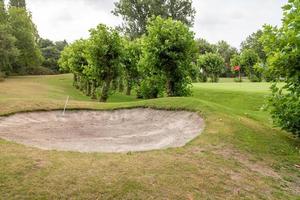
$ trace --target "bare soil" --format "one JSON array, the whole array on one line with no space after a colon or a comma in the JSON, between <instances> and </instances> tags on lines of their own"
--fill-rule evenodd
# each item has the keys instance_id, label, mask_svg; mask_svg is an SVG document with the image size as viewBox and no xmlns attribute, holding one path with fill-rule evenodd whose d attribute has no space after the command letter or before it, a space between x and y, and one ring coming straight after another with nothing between
<instances>
[{"instance_id":1,"label":"bare soil","mask_svg":"<svg viewBox=\"0 0 300 200\"><path fill-rule=\"evenodd\" d=\"M119 152L144 151L162 149L173 147L182 147L201 133L204 127L204 121L198 114L184 111L166 111L150 109L126 109L128 110L104 111L67 111L64 117L60 111L42 112L22 113L0 118L0 138L10 141L46 150L72 151L85 152Z\"/></svg>"}]
</instances>

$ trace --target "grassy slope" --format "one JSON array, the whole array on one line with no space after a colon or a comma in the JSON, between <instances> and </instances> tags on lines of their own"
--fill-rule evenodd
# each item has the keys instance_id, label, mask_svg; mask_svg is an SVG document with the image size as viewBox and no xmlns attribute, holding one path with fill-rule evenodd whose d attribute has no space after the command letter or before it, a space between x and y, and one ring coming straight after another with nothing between
<instances>
[{"instance_id":1,"label":"grassy slope","mask_svg":"<svg viewBox=\"0 0 300 200\"><path fill-rule=\"evenodd\" d=\"M115 94L106 105L91 101L72 87L72 79L70 75L53 76L12 78L0 83L0 115L23 111L61 109L67 96L70 95L71 100L69 108L94 109L110 109L141 106L171 109L184 109L199 112L206 120L206 129L204 133L185 147L181 148L138 153L120 154L103 154L99 153L87 154L68 152L44 151L0 140L0 199L20 198L25 199L57 198L92 199L224 199L298 199L300 194L300 172L296 165L300 163L299 140L293 139L287 134L277 129L273 128L267 113L260 110L269 87L268 83L234 83L226 82L218 84L194 84L194 96L186 98L168 98L145 101L138 101L133 97L128 97L121 94Z\"/></svg>"}]
</instances>

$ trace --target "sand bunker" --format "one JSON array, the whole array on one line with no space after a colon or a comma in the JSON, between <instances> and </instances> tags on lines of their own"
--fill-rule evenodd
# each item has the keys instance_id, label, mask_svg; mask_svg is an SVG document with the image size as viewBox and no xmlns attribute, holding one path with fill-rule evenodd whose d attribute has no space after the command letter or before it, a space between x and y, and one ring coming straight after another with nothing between
<instances>
[{"instance_id":1,"label":"sand bunker","mask_svg":"<svg viewBox=\"0 0 300 200\"><path fill-rule=\"evenodd\" d=\"M68 111L64 117L61 112L56 111L50 112L38 112L17 114L7 117L0 118L0 138L11 141L47 150L77 151L82 152L118 152L143 151L173 147L181 147L199 135L203 129L204 124L202 119L195 113L180 111L165 111L149 109L132 109L128 110L106 111Z\"/></svg>"}]
</instances>

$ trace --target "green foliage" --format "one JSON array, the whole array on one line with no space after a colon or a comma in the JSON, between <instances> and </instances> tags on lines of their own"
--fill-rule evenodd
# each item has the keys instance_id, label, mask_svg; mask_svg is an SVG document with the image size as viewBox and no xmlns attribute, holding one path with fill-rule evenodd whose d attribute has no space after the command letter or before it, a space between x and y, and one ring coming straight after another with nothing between
<instances>
[{"instance_id":1,"label":"green foliage","mask_svg":"<svg viewBox=\"0 0 300 200\"><path fill-rule=\"evenodd\" d=\"M12 28L8 22L8 14L5 8L4 2L0 0L0 72L2 75L3 73L2 78L6 75L10 74L12 71L12 64L16 59L19 53L16 47L15 48L16 38L11 34L12 32Z\"/></svg>"},{"instance_id":2,"label":"green foliage","mask_svg":"<svg viewBox=\"0 0 300 200\"><path fill-rule=\"evenodd\" d=\"M248 49L250 49L256 52L262 62L265 63L267 58L266 53L265 53L263 45L260 39L262 37L263 33L263 31L262 30L258 30L258 31L247 37L247 39L241 43L241 50L242 52Z\"/></svg>"},{"instance_id":3,"label":"green foliage","mask_svg":"<svg viewBox=\"0 0 300 200\"><path fill-rule=\"evenodd\" d=\"M259 57L255 51L251 49L247 49L241 53L240 58L240 65L242 69L243 69L250 80L250 81L255 82L261 82L262 80L262 75L260 71L255 68L256 64L260 62Z\"/></svg>"},{"instance_id":4,"label":"green foliage","mask_svg":"<svg viewBox=\"0 0 300 200\"><path fill-rule=\"evenodd\" d=\"M264 26L264 33L261 40L268 57L267 61L270 68L270 73L277 78L283 78L286 80L286 84L283 88L279 88L274 85L273 88L273 94L270 99L271 113L275 123L284 129L291 132L296 135L300 136L300 42L299 38L300 32L300 28L299 24L300 20L300 0L289 0L288 4L283 7L284 13L283 26L279 28L268 26Z\"/></svg>"},{"instance_id":5,"label":"green foliage","mask_svg":"<svg viewBox=\"0 0 300 200\"><path fill-rule=\"evenodd\" d=\"M207 80L208 79L203 77L209 77L211 80L211 82L218 82L221 74L225 69L225 64L224 60L221 55L212 53L208 53L204 55L200 55L197 61L197 65L200 69L202 72L202 79L205 83Z\"/></svg>"},{"instance_id":6,"label":"green foliage","mask_svg":"<svg viewBox=\"0 0 300 200\"><path fill-rule=\"evenodd\" d=\"M32 21L31 16L25 9L16 7L9 7L9 22L13 28L12 29L12 35L17 39L16 43L16 47L17 47L20 53L17 59L13 64L13 72L21 74L25 74L28 68L36 67L40 66L42 60L42 56L39 48L37 43L38 37L37 33L36 28Z\"/></svg>"},{"instance_id":7,"label":"green foliage","mask_svg":"<svg viewBox=\"0 0 300 200\"><path fill-rule=\"evenodd\" d=\"M138 97L149 99L157 98L164 95L165 83L165 79L162 75L156 74L154 75L148 76L144 78L143 79L140 84L140 87L138 91Z\"/></svg>"},{"instance_id":8,"label":"green foliage","mask_svg":"<svg viewBox=\"0 0 300 200\"><path fill-rule=\"evenodd\" d=\"M238 53L237 49L231 46L225 41L219 41L216 46L215 49L216 47L216 53L217 53L223 57L224 61L226 66L230 67L230 61L232 57Z\"/></svg>"},{"instance_id":9,"label":"green foliage","mask_svg":"<svg viewBox=\"0 0 300 200\"><path fill-rule=\"evenodd\" d=\"M115 8L113 12L116 16L121 15L124 21L123 28L126 33L132 38L136 38L141 36L142 34L146 33L146 29L148 20L152 17L160 16L163 18L171 18L175 20L178 20L190 26L193 24L195 14L195 10L192 6L192 0L133 0L135 1L129 0L120 0L115 3Z\"/></svg>"},{"instance_id":10,"label":"green foliage","mask_svg":"<svg viewBox=\"0 0 300 200\"><path fill-rule=\"evenodd\" d=\"M232 75L232 73L230 63L231 58L238 53L237 49L231 46L225 41L220 41L215 45L216 53L217 53L221 55L223 58L225 63L224 67L225 65L224 71L223 71L221 76L226 77L231 77Z\"/></svg>"},{"instance_id":11,"label":"green foliage","mask_svg":"<svg viewBox=\"0 0 300 200\"><path fill-rule=\"evenodd\" d=\"M189 75L190 70L192 67L192 61L197 50L194 39L194 34L190 31L188 27L181 22L170 19L164 19L160 17L157 17L149 23L148 28L147 26L148 33L144 40L143 49L143 56L141 61L142 73L146 76L150 77L159 75L164 77L166 88L166 92L168 96L186 96L191 93L190 86L191 81ZM148 85L148 87L152 87L154 85Z\"/></svg>"},{"instance_id":12,"label":"green foliage","mask_svg":"<svg viewBox=\"0 0 300 200\"><path fill-rule=\"evenodd\" d=\"M124 67L125 78L127 89L126 94L131 96L131 92L132 88L140 82L141 75L140 75L138 67L142 52L141 45L142 42L141 39L137 39L133 41L130 41L126 39L124 39L124 52L122 60Z\"/></svg>"},{"instance_id":13,"label":"green foliage","mask_svg":"<svg viewBox=\"0 0 300 200\"><path fill-rule=\"evenodd\" d=\"M26 1L24 0L10 0L9 3L10 7L16 7L26 9Z\"/></svg>"},{"instance_id":14,"label":"green foliage","mask_svg":"<svg viewBox=\"0 0 300 200\"><path fill-rule=\"evenodd\" d=\"M207 40L201 38L197 40L196 41L197 47L200 54L203 55L207 53L216 53L217 50L215 45L209 43Z\"/></svg>"},{"instance_id":15,"label":"green foliage","mask_svg":"<svg viewBox=\"0 0 300 200\"><path fill-rule=\"evenodd\" d=\"M111 83L114 79L118 78L121 69L122 59L121 61L123 51L122 40L119 34L115 29L109 28L104 25L99 25L96 29L92 29L90 32L91 35L88 41L86 54L90 72L92 77L96 79L99 82L104 84L102 89L100 101L102 102L106 102L109 94Z\"/></svg>"},{"instance_id":16,"label":"green foliage","mask_svg":"<svg viewBox=\"0 0 300 200\"><path fill-rule=\"evenodd\" d=\"M274 120L275 124L279 125L281 128L294 134L300 137L300 106L299 89L300 85L294 85L293 83L289 83L291 84L288 84L284 87L279 89L275 84L272 88L273 93L270 99L269 104L272 116ZM289 92L284 92L284 90L286 90Z\"/></svg>"},{"instance_id":17,"label":"green foliage","mask_svg":"<svg viewBox=\"0 0 300 200\"><path fill-rule=\"evenodd\" d=\"M47 68L53 72L54 73L58 73L59 70L58 61L60 57L61 52L67 44L67 42L66 41L62 41L54 43L51 41L47 39L42 39L42 37L39 41L39 46L41 50L42 54L44 58L42 65L42 66Z\"/></svg>"}]
</instances>

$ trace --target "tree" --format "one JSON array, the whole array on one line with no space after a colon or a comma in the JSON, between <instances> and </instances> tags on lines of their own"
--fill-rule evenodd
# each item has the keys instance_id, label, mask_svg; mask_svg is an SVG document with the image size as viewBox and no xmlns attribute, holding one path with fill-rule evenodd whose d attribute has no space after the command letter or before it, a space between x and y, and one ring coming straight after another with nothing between
<instances>
[{"instance_id":1,"label":"tree","mask_svg":"<svg viewBox=\"0 0 300 200\"><path fill-rule=\"evenodd\" d=\"M42 55L37 43L38 39L36 28L31 19L31 15L27 13L25 9L16 7L9 7L9 22L13 28L12 31L12 35L17 39L16 46L20 53L17 60L13 65L13 72L24 74L36 67L40 66L42 59Z\"/></svg>"},{"instance_id":2,"label":"tree","mask_svg":"<svg viewBox=\"0 0 300 200\"><path fill-rule=\"evenodd\" d=\"M198 50L201 55L203 55L207 53L215 53L216 51L216 46L212 44L211 44L206 40L201 38L197 40L196 41Z\"/></svg>"},{"instance_id":3,"label":"tree","mask_svg":"<svg viewBox=\"0 0 300 200\"><path fill-rule=\"evenodd\" d=\"M265 53L263 45L260 40L261 36L262 38L263 32L262 30L258 30L258 31L247 37L247 39L241 43L241 51L248 50L246 49L251 49L255 51L258 55L261 61L264 63L266 62L266 53Z\"/></svg>"},{"instance_id":4,"label":"tree","mask_svg":"<svg viewBox=\"0 0 300 200\"><path fill-rule=\"evenodd\" d=\"M9 75L12 71L12 64L16 59L18 55L18 51L15 46L16 40L16 38L11 34L12 30L11 26L8 22L8 14L5 8L4 1L0 0L0 76L4 76Z\"/></svg>"},{"instance_id":5,"label":"tree","mask_svg":"<svg viewBox=\"0 0 300 200\"><path fill-rule=\"evenodd\" d=\"M243 69L250 80L250 81L254 82L258 82L262 81L262 75L255 67L259 61L259 57L255 51L250 49L246 49L248 50L243 51L240 56L240 65L242 69Z\"/></svg>"},{"instance_id":6,"label":"tree","mask_svg":"<svg viewBox=\"0 0 300 200\"><path fill-rule=\"evenodd\" d=\"M179 20L189 26L193 25L195 13L195 9L192 6L192 0L120 0L115 3L115 8L113 12L116 16L122 16L124 22L123 26L123 30L132 38L137 38L146 33L146 29L148 21L151 17L161 16L163 18L171 18L175 20Z\"/></svg>"},{"instance_id":7,"label":"tree","mask_svg":"<svg viewBox=\"0 0 300 200\"><path fill-rule=\"evenodd\" d=\"M42 66L47 68L56 73L59 71L58 61L60 57L61 52L67 44L66 41L62 41L56 42L55 43L48 39L42 39L42 37L39 41L39 46L41 50L42 54L44 58L42 65Z\"/></svg>"},{"instance_id":8,"label":"tree","mask_svg":"<svg viewBox=\"0 0 300 200\"><path fill-rule=\"evenodd\" d=\"M58 51L60 51L60 52L64 50L64 49L68 44L69 43L65 40L61 41L57 41L56 40L55 45Z\"/></svg>"},{"instance_id":9,"label":"tree","mask_svg":"<svg viewBox=\"0 0 300 200\"><path fill-rule=\"evenodd\" d=\"M228 68L230 65L230 61L233 56L237 54L237 49L231 46L225 41L219 41L216 46L216 53L217 53L222 56L225 62L225 64Z\"/></svg>"},{"instance_id":10,"label":"tree","mask_svg":"<svg viewBox=\"0 0 300 200\"><path fill-rule=\"evenodd\" d=\"M216 45L216 53L217 53L223 57L225 64L225 68L222 75L228 77L232 75L230 63L231 58L238 53L237 49L231 46L225 41L219 41Z\"/></svg>"},{"instance_id":11,"label":"tree","mask_svg":"<svg viewBox=\"0 0 300 200\"><path fill-rule=\"evenodd\" d=\"M96 29L90 29L90 39L88 40L86 53L87 57L88 64L90 67L92 76L99 82L103 83L103 85L100 100L102 102L106 102L109 96L110 86L111 88L111 82L118 77L121 68L122 60L121 61L123 51L122 40L117 30L108 27L104 25L99 24Z\"/></svg>"},{"instance_id":12,"label":"tree","mask_svg":"<svg viewBox=\"0 0 300 200\"><path fill-rule=\"evenodd\" d=\"M14 7L26 9L26 1L24 0L10 0L10 1L9 3L10 7Z\"/></svg>"},{"instance_id":13,"label":"tree","mask_svg":"<svg viewBox=\"0 0 300 200\"><path fill-rule=\"evenodd\" d=\"M200 69L205 77L210 77L212 83L213 82L218 82L219 78L219 77L221 74L225 69L225 64L224 60L221 55L212 53L208 53L204 55L200 55L197 62L197 65ZM205 82L208 79L204 79Z\"/></svg>"},{"instance_id":14,"label":"tree","mask_svg":"<svg viewBox=\"0 0 300 200\"><path fill-rule=\"evenodd\" d=\"M58 63L61 71L65 72L69 72L73 73L74 77L74 81L73 85L78 89L82 90L83 92L86 88L87 80L85 73L86 68L88 68L88 63L86 57L86 55L87 41L82 39L76 41L70 45L65 48L62 52L59 60Z\"/></svg>"},{"instance_id":15,"label":"tree","mask_svg":"<svg viewBox=\"0 0 300 200\"><path fill-rule=\"evenodd\" d=\"M151 77L158 77L159 82L164 81L166 86L166 94L171 97L178 96L185 96L190 94L190 86L191 81L189 77L189 72L192 66L193 57L196 52L196 45L194 39L194 34L190 31L188 27L181 22L170 19L164 19L160 17L157 17L150 22L147 28L148 33L144 40L143 51L143 57L141 62L144 68L144 73ZM149 85L151 88L153 85Z\"/></svg>"},{"instance_id":16,"label":"tree","mask_svg":"<svg viewBox=\"0 0 300 200\"><path fill-rule=\"evenodd\" d=\"M292 133L299 137L300 137L300 45L299 41L300 29L299 23L300 15L300 0L289 0L289 2L283 7L284 15L282 27L278 28L270 26L265 26L263 35L261 39L264 49L267 54L267 62L270 68L270 72L277 78L283 78L287 81L284 87L278 87L275 83L272 88L273 93L270 99L271 114L275 124L279 126L283 129Z\"/></svg>"},{"instance_id":17,"label":"tree","mask_svg":"<svg viewBox=\"0 0 300 200\"><path fill-rule=\"evenodd\" d=\"M231 71L232 70L235 76L238 76L238 80L236 77L235 81L238 82L242 82L242 74L246 73L245 72L245 70L241 67L240 63L241 65L241 58L239 54L235 54L231 59L230 62L232 67Z\"/></svg>"},{"instance_id":18,"label":"tree","mask_svg":"<svg viewBox=\"0 0 300 200\"><path fill-rule=\"evenodd\" d=\"M126 39L124 41L124 51L123 60L125 75L125 76L127 87L126 95L131 95L131 91L134 85L138 84L139 82L140 76L138 68L139 60L140 62L141 52L141 40L137 39L133 41L128 41L130 40Z\"/></svg>"}]
</instances>

